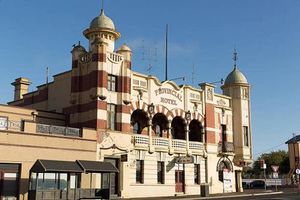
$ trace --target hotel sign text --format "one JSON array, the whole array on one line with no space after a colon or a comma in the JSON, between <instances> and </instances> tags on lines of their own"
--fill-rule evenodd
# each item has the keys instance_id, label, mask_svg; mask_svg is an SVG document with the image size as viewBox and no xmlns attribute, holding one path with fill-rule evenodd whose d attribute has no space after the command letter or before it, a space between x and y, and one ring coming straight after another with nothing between
<instances>
[{"instance_id":1,"label":"hotel sign text","mask_svg":"<svg viewBox=\"0 0 300 200\"><path fill-rule=\"evenodd\" d=\"M168 94L175 97L177 99L172 99L163 97L162 96L160 100L162 104L163 103L174 105L177 105L177 101L178 99L181 103L182 101L182 95L175 90L174 89L164 88L160 88L154 91L156 96L161 95Z\"/></svg>"}]
</instances>

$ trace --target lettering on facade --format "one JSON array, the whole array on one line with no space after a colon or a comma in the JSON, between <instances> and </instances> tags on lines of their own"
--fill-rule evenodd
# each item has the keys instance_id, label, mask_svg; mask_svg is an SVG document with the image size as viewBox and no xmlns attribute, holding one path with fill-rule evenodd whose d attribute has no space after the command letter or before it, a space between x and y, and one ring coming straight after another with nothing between
<instances>
[{"instance_id":1,"label":"lettering on facade","mask_svg":"<svg viewBox=\"0 0 300 200\"><path fill-rule=\"evenodd\" d=\"M174 100L166 98L161 97L161 103L165 103L173 105L177 105L176 100Z\"/></svg>"},{"instance_id":2,"label":"lettering on facade","mask_svg":"<svg viewBox=\"0 0 300 200\"><path fill-rule=\"evenodd\" d=\"M217 101L217 104L221 106L225 106L226 104L226 102L222 99L221 99Z\"/></svg>"},{"instance_id":3,"label":"lettering on facade","mask_svg":"<svg viewBox=\"0 0 300 200\"><path fill-rule=\"evenodd\" d=\"M181 102L182 102L182 95L175 90L174 89L164 88L160 88L154 91L156 96L166 94L168 94L172 96L177 97L175 98ZM177 105L177 101L174 99L167 98L163 97L162 96L160 100L162 104L163 103L164 103L172 105Z\"/></svg>"}]
</instances>

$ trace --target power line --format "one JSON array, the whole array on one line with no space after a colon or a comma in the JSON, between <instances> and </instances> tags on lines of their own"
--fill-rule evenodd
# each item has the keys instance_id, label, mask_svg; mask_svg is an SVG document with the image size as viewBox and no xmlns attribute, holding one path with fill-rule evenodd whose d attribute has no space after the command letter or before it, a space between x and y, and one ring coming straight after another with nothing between
<instances>
[{"instance_id":1,"label":"power line","mask_svg":"<svg viewBox=\"0 0 300 200\"><path fill-rule=\"evenodd\" d=\"M269 152L270 151L283 145L285 145L285 141L284 143L282 143L273 147L270 148L266 150L256 154L254 156L258 155Z\"/></svg>"}]
</instances>

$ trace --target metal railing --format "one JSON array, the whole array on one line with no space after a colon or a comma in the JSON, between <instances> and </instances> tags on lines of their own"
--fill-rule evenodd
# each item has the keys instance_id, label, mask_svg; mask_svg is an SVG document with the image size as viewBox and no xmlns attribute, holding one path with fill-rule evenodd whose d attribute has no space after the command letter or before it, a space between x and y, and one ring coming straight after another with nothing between
<instances>
[{"instance_id":1,"label":"metal railing","mask_svg":"<svg viewBox=\"0 0 300 200\"><path fill-rule=\"evenodd\" d=\"M69 136L73 136L80 137L81 135L80 129L76 128L67 127L61 126L57 126L42 124L36 124L36 132L39 133L55 134Z\"/></svg>"},{"instance_id":2,"label":"metal railing","mask_svg":"<svg viewBox=\"0 0 300 200\"><path fill-rule=\"evenodd\" d=\"M231 142L221 142L219 143L218 144L218 152L225 152L223 153L230 152L234 152L234 144Z\"/></svg>"}]
</instances>

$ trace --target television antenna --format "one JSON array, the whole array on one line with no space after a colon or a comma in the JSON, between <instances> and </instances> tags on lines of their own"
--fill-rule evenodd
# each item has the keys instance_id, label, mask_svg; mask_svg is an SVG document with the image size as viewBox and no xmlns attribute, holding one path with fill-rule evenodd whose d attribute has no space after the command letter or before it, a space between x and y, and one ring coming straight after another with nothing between
<instances>
[{"instance_id":1,"label":"television antenna","mask_svg":"<svg viewBox=\"0 0 300 200\"><path fill-rule=\"evenodd\" d=\"M142 61L146 63L146 69L147 73L149 73L150 74L154 64L155 63L157 62L157 47L148 47L148 46L146 47L144 43L144 39L142 42L143 44L141 48L142 50Z\"/></svg>"}]
</instances>

